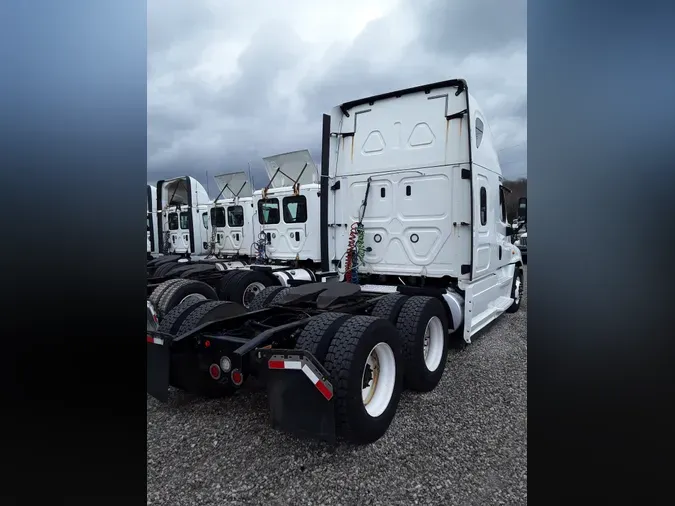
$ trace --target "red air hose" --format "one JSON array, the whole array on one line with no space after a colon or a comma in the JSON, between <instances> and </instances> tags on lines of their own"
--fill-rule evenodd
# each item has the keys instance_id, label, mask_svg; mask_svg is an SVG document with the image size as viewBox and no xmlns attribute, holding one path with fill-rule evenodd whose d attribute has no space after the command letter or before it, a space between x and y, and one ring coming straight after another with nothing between
<instances>
[{"instance_id":1,"label":"red air hose","mask_svg":"<svg viewBox=\"0 0 675 506\"><path fill-rule=\"evenodd\" d=\"M349 235L347 252L345 264L345 282L351 282L352 278L352 273L354 252L357 238L358 230L358 224L356 222L352 224Z\"/></svg>"}]
</instances>

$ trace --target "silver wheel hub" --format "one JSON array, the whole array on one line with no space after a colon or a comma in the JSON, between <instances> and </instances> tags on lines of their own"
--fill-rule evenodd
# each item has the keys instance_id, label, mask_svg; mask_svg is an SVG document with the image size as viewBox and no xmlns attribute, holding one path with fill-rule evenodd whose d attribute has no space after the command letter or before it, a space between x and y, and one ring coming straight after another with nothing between
<instances>
[{"instance_id":1,"label":"silver wheel hub","mask_svg":"<svg viewBox=\"0 0 675 506\"><path fill-rule=\"evenodd\" d=\"M445 346L445 338L443 326L441 321L436 315L429 319L425 328L423 339L423 356L425 365L429 371L434 372L439 366L442 359Z\"/></svg>"},{"instance_id":2,"label":"silver wheel hub","mask_svg":"<svg viewBox=\"0 0 675 506\"><path fill-rule=\"evenodd\" d=\"M393 352L390 346L384 342L380 342L370 351L362 372L361 390L362 402L367 413L372 417L378 417L386 410L392 397L396 381L396 363Z\"/></svg>"},{"instance_id":3,"label":"silver wheel hub","mask_svg":"<svg viewBox=\"0 0 675 506\"><path fill-rule=\"evenodd\" d=\"M187 301L195 301L195 302L203 300L207 300L207 299L204 295L200 294L190 294L182 299L179 303L180 304Z\"/></svg>"},{"instance_id":4,"label":"silver wheel hub","mask_svg":"<svg viewBox=\"0 0 675 506\"><path fill-rule=\"evenodd\" d=\"M258 293L259 293L267 287L259 282L254 282L247 286L245 290L242 299L242 303L247 309L251 303Z\"/></svg>"}]
</instances>

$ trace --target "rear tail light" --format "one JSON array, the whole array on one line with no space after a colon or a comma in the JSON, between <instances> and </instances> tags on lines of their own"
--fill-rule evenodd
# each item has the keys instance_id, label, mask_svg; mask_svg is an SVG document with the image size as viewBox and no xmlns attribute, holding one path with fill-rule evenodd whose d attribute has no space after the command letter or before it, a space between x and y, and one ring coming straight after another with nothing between
<instances>
[{"instance_id":1,"label":"rear tail light","mask_svg":"<svg viewBox=\"0 0 675 506\"><path fill-rule=\"evenodd\" d=\"M243 374L238 370L236 369L232 371L231 376L232 382L237 386L241 385L243 382Z\"/></svg>"},{"instance_id":2,"label":"rear tail light","mask_svg":"<svg viewBox=\"0 0 675 506\"><path fill-rule=\"evenodd\" d=\"M231 369L231 363L230 359L226 356L222 356L220 360L220 366L223 372L228 373Z\"/></svg>"},{"instance_id":3,"label":"rear tail light","mask_svg":"<svg viewBox=\"0 0 675 506\"><path fill-rule=\"evenodd\" d=\"M209 373L212 378L212 379L216 380L220 379L221 373L221 372L220 368L218 364L211 364L209 368Z\"/></svg>"}]
</instances>

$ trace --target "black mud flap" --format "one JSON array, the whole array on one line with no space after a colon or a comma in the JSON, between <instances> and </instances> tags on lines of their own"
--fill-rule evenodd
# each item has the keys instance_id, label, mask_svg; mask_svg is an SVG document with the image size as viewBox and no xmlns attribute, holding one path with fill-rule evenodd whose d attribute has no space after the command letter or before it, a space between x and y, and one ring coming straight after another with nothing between
<instances>
[{"instance_id":1,"label":"black mud flap","mask_svg":"<svg viewBox=\"0 0 675 506\"><path fill-rule=\"evenodd\" d=\"M333 387L327 378L328 374L311 353L297 350L257 349L255 353L266 378L268 397L273 427L300 437L305 437L322 440L334 444L336 439Z\"/></svg>"},{"instance_id":2,"label":"black mud flap","mask_svg":"<svg viewBox=\"0 0 675 506\"><path fill-rule=\"evenodd\" d=\"M147 356L146 379L146 392L161 402L168 402L169 373L170 367L170 351L171 337L158 337L158 333L148 332L147 339Z\"/></svg>"}]
</instances>

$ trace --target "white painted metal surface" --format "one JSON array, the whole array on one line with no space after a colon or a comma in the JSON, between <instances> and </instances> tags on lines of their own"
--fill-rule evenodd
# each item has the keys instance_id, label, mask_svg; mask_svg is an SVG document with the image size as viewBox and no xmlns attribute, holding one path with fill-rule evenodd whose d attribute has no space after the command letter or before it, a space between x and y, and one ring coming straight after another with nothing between
<instances>
[{"instance_id":1,"label":"white painted metal surface","mask_svg":"<svg viewBox=\"0 0 675 506\"><path fill-rule=\"evenodd\" d=\"M209 197L205 189L195 178L186 176L164 181L161 190L161 198L162 204L161 215L163 235L160 239L167 247L165 253L173 253L180 254L189 253L197 255L203 255L207 253L208 245L208 229L206 225L210 206ZM190 227L190 218L192 218L192 231ZM194 248L191 246L194 241Z\"/></svg>"},{"instance_id":2,"label":"white painted metal surface","mask_svg":"<svg viewBox=\"0 0 675 506\"><path fill-rule=\"evenodd\" d=\"M274 155L263 158L263 162L270 181L269 188L280 188L291 187L295 184L301 185L319 183L319 175L318 170L308 150L300 150L298 151Z\"/></svg>"},{"instance_id":3,"label":"white painted metal surface","mask_svg":"<svg viewBox=\"0 0 675 506\"><path fill-rule=\"evenodd\" d=\"M214 177L219 189L219 194L210 211L210 241L216 254L228 256L251 256L254 243L257 237L258 228L254 218L256 214L253 199L253 189L247 172L240 171L232 173L218 175Z\"/></svg>"},{"instance_id":4,"label":"white painted metal surface","mask_svg":"<svg viewBox=\"0 0 675 506\"><path fill-rule=\"evenodd\" d=\"M455 321L460 306L463 313L465 339L470 343L471 336L505 311L512 302L510 291L516 262L520 261L520 254L506 235L506 219L501 170L488 123L477 101L469 94L465 84L458 81L409 93L395 93L390 96L337 107L332 110L329 173L329 186L340 183L340 189L330 192L329 215L329 252L331 260L342 260L348 248L350 226L363 215L366 254L358 273L457 279L465 298L449 292L445 298ZM362 206L368 186L368 197L364 214Z\"/></svg>"},{"instance_id":5,"label":"white painted metal surface","mask_svg":"<svg viewBox=\"0 0 675 506\"><path fill-rule=\"evenodd\" d=\"M147 185L147 253L154 255L158 255L159 250L158 220L159 216L157 212L157 190L155 186L151 185Z\"/></svg>"},{"instance_id":6,"label":"white painted metal surface","mask_svg":"<svg viewBox=\"0 0 675 506\"><path fill-rule=\"evenodd\" d=\"M440 319L434 315L428 322L425 329L423 345L423 350L425 365L430 372L435 371L440 364L446 344L446 336L443 331L443 326Z\"/></svg>"},{"instance_id":7,"label":"white painted metal surface","mask_svg":"<svg viewBox=\"0 0 675 506\"><path fill-rule=\"evenodd\" d=\"M320 227L318 170L307 150L266 157L264 161L271 181L269 188L255 191L253 195L255 206L256 218L259 234L263 234L266 241L265 249L267 258L277 261L290 261L297 260L320 263Z\"/></svg>"},{"instance_id":8,"label":"white painted metal surface","mask_svg":"<svg viewBox=\"0 0 675 506\"><path fill-rule=\"evenodd\" d=\"M380 416L388 407L392 397L395 385L397 364L391 347L387 343L379 342L370 352L362 373L362 400L367 413L374 418Z\"/></svg>"},{"instance_id":9,"label":"white painted metal surface","mask_svg":"<svg viewBox=\"0 0 675 506\"><path fill-rule=\"evenodd\" d=\"M350 110L348 118L339 107L334 109L331 116L332 130L338 134L331 140L336 153L330 164L331 184L339 179L341 189L334 193L333 215L329 222L350 224L357 221L369 178L371 182L364 220L366 246L373 249L365 255L365 265L358 270L365 273L440 277L445 276L461 277L460 265L470 263L470 228L460 223L470 223L469 181L461 179L461 170L469 167L468 127L466 116L446 121L446 116L467 108L465 94L455 95L455 88L433 90L430 94L417 93L356 106ZM349 227L331 227L334 236L332 258L341 258L347 249Z\"/></svg>"}]
</instances>

